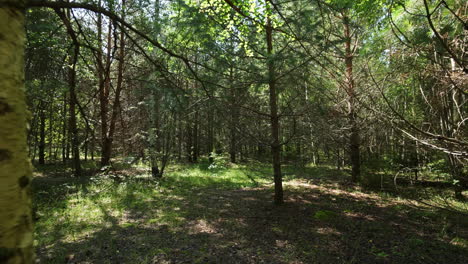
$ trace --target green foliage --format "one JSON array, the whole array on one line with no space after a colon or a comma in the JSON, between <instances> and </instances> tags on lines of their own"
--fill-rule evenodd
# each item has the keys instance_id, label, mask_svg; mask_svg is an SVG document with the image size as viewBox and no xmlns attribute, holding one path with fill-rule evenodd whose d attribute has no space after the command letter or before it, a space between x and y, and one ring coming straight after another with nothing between
<instances>
[{"instance_id":1,"label":"green foliage","mask_svg":"<svg viewBox=\"0 0 468 264\"><path fill-rule=\"evenodd\" d=\"M118 223L116 221L129 211L148 211L152 217L147 220L147 224L163 223L175 226L180 225L185 218L182 212L172 211L181 204L177 197L185 196L195 191L191 188L222 188L229 189L253 186L251 180L245 175L245 171L241 168L218 171L214 175L210 169L201 169L197 166L180 166L171 172L160 182L146 176L142 177L138 175L132 178L126 177L116 181L119 176L112 173L107 173L90 178L88 182L83 182L79 179L75 181L66 178L55 180L64 180L63 183L48 186L41 184L45 179L38 178L36 185L35 198L35 208L37 216L40 220L36 225L37 243L41 245L47 245L59 239L67 241L85 237L93 230ZM132 226L132 223L123 223L122 227ZM256 180L260 182L266 182L262 179Z\"/></svg>"},{"instance_id":2,"label":"green foliage","mask_svg":"<svg viewBox=\"0 0 468 264\"><path fill-rule=\"evenodd\" d=\"M447 161L444 159L435 159L431 162L430 162L426 165L429 170L436 174L439 174L447 172L449 168L448 167Z\"/></svg>"},{"instance_id":3,"label":"green foliage","mask_svg":"<svg viewBox=\"0 0 468 264\"><path fill-rule=\"evenodd\" d=\"M320 210L316 212L315 211L314 217L315 219L323 221L327 221L333 219L337 217L337 214L335 212L326 210Z\"/></svg>"},{"instance_id":4,"label":"green foliage","mask_svg":"<svg viewBox=\"0 0 468 264\"><path fill-rule=\"evenodd\" d=\"M209 159L213 161L211 163L208 167L209 170L217 170L224 169L228 168L229 164L229 158L226 156L222 154L218 154L215 152L211 152L209 156Z\"/></svg>"},{"instance_id":5,"label":"green foliage","mask_svg":"<svg viewBox=\"0 0 468 264\"><path fill-rule=\"evenodd\" d=\"M270 202L271 167L267 164L252 161L246 164L233 164L222 169L210 169L206 158L199 164L175 164L169 167L166 176L159 180L154 180L146 169L134 167L97 174L90 178L69 178L65 167L43 166L33 182L35 201L36 232L35 241L41 261L48 263L61 263L70 254L74 254L77 261L108 263L110 254L121 262L134 261L145 263L169 259L208 262L226 253L223 249L235 250L241 260L248 259L254 254L260 259L290 262L298 259L304 262L327 261L350 256L333 251L333 244L344 243L351 249L357 262L363 260L416 263L423 257L438 260L456 260L466 246L466 239L462 232L454 227L455 222L463 228L463 220L454 220L457 215L442 214L439 210L430 211L389 194L383 199L357 188L347 190L343 184L346 176L329 166L320 166L300 168L286 166L288 194L295 202L289 201L285 206L275 207ZM424 202L435 202L436 192L430 192ZM429 231L434 227L441 232L440 238ZM94 167L89 163L83 163L86 169ZM280 249L272 253L268 250L272 247ZM360 226L357 235L355 226ZM302 187L293 187L299 183Z\"/></svg>"},{"instance_id":6,"label":"green foliage","mask_svg":"<svg viewBox=\"0 0 468 264\"><path fill-rule=\"evenodd\" d=\"M374 246L371 249L371 253L378 257L383 258L385 258L389 256L389 254L385 253L386 252L380 250Z\"/></svg>"}]
</instances>

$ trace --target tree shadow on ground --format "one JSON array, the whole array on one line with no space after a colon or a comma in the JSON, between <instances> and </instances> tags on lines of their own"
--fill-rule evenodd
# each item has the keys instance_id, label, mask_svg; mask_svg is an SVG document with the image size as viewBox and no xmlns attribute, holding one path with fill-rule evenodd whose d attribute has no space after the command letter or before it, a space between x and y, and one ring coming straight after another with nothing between
<instances>
[{"instance_id":1,"label":"tree shadow on ground","mask_svg":"<svg viewBox=\"0 0 468 264\"><path fill-rule=\"evenodd\" d=\"M308 182L293 182L285 185L286 203L281 206L275 206L271 203L273 191L269 188L247 188L234 190L218 189L219 181L190 186L194 181L188 177L178 179L178 185L163 190L161 195L150 199L141 200L136 190L129 189L119 201L126 214L117 218L103 205L98 207L105 212L105 223L94 230L71 241L59 239L49 245L39 247L38 255L42 263L258 263L465 263L468 253L466 246L455 243L454 238L468 240L467 223L448 224L438 215L428 214L421 208L415 208L393 202L386 203L372 195L319 185L322 181ZM165 184L175 184L170 180Z\"/></svg>"}]
</instances>

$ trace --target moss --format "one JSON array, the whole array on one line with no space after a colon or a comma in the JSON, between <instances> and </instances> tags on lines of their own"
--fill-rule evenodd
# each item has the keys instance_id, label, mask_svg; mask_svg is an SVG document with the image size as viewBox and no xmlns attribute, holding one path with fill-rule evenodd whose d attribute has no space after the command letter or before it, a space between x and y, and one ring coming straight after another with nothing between
<instances>
[{"instance_id":1,"label":"moss","mask_svg":"<svg viewBox=\"0 0 468 264\"><path fill-rule=\"evenodd\" d=\"M326 210L319 210L321 211L317 211L314 215L314 218L318 220L329 220L336 217L337 216L335 212L330 211Z\"/></svg>"}]
</instances>

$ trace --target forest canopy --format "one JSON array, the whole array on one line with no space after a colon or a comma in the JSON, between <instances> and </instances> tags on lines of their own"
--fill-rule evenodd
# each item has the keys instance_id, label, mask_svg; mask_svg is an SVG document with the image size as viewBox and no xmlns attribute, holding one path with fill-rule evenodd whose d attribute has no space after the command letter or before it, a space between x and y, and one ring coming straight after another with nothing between
<instances>
[{"instance_id":1,"label":"forest canopy","mask_svg":"<svg viewBox=\"0 0 468 264\"><path fill-rule=\"evenodd\" d=\"M209 170L217 170L257 162L271 166L267 176L275 206L288 201L288 192L283 193L283 179L288 177L290 167L304 169L325 165L341 173L348 184L382 190L398 188L398 184L422 184L444 186L453 191L454 200L464 201L468 187L468 2L460 0L186 0L72 0L66 1L36 0L22 1L0 0L0 105L0 168L1 190L22 193L15 203L0 195L0 204L22 204L18 209L0 209L4 216L15 210L11 221L0 224L0 233L10 234L0 238L0 247L10 249L19 245L29 253L32 237L15 243L13 228L26 215L21 232L32 233L32 217L27 209L33 207L27 190L33 174L29 162L39 171L49 165L68 167L67 176L84 179L117 173L119 165L144 168L143 174L158 182L171 177L171 166L205 164Z\"/></svg>"}]
</instances>

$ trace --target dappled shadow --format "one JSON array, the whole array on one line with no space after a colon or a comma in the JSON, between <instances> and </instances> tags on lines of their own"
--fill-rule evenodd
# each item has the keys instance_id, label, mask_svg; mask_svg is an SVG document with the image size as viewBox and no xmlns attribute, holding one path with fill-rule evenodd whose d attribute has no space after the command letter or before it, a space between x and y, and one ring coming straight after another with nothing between
<instances>
[{"instance_id":1,"label":"dappled shadow","mask_svg":"<svg viewBox=\"0 0 468 264\"><path fill-rule=\"evenodd\" d=\"M182 177L175 180L168 179L160 184L165 186L157 196L142 198L136 189L128 188L119 201L125 213L119 217L113 216L104 205L98 207L104 212L105 223L91 232L77 236L72 240L63 241L59 239L50 245L39 247L38 254L42 263L64 263L65 258L70 263L464 263L468 255L467 248L452 242L455 236L468 240L467 225L459 219L451 220L446 216L443 221L440 215L427 213L423 210L394 202L384 202L374 195L333 187L333 181L321 180L310 181L296 176L296 180L285 184L286 204L277 207L271 203L273 191L269 188L246 188L233 190L222 188L223 181L205 179L197 184L191 177ZM155 186L148 184L148 189ZM233 183L226 182L227 187Z\"/></svg>"},{"instance_id":2,"label":"dappled shadow","mask_svg":"<svg viewBox=\"0 0 468 264\"><path fill-rule=\"evenodd\" d=\"M59 163L40 165L36 164L34 167L32 190L35 200L45 200L46 202L62 200L69 195L76 192L80 189L86 190L89 185L93 183L95 179L110 178L116 182L121 182L131 178L135 179L138 175L145 174L149 174L148 170L144 168L129 167L129 163L124 163L113 160L112 166L104 168L101 168L96 161L87 160L89 161L82 161L82 176L78 177L73 176L73 170L68 163ZM44 201L39 201L36 203L43 203Z\"/></svg>"},{"instance_id":3,"label":"dappled shadow","mask_svg":"<svg viewBox=\"0 0 468 264\"><path fill-rule=\"evenodd\" d=\"M43 177L54 178L69 177L73 174L73 170L71 165L71 161L67 161L66 163L60 162L46 164L42 165L34 163L34 169L35 171L34 176L39 178ZM91 176L100 171L96 161L87 160L89 161L81 161L82 173L85 176Z\"/></svg>"},{"instance_id":4,"label":"dappled shadow","mask_svg":"<svg viewBox=\"0 0 468 264\"><path fill-rule=\"evenodd\" d=\"M32 189L35 199L41 199L49 200L47 199L59 200L65 197L71 193L76 192L77 190L76 186L87 186L90 182L91 177L100 172L95 162L91 161L82 162L83 172L81 177L74 177L72 172L73 170L69 163L59 163L41 165L37 164L34 165L33 180Z\"/></svg>"}]
</instances>

